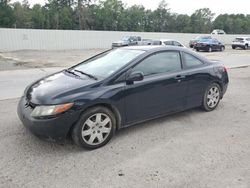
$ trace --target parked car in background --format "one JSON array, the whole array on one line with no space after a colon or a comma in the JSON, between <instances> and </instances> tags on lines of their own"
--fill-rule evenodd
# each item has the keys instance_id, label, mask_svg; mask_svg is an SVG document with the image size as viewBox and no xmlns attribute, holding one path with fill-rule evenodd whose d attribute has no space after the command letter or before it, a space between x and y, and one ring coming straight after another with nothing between
<instances>
[{"instance_id":1,"label":"parked car in background","mask_svg":"<svg viewBox=\"0 0 250 188\"><path fill-rule=\"evenodd\" d=\"M194 39L190 40L189 45L190 48L193 48L196 43L200 40L205 39L212 39L212 37L210 36L199 36Z\"/></svg>"},{"instance_id":2,"label":"parked car in background","mask_svg":"<svg viewBox=\"0 0 250 188\"><path fill-rule=\"evenodd\" d=\"M206 111L211 111L215 109L226 92L229 80L226 68L221 64L217 62L212 62L205 58L185 48L177 47L136 46L116 49L104 52L68 69L53 74L37 81L28 86L20 100L18 106L18 114L20 119L27 128L36 135L44 139L53 140L63 140L70 135L76 144L87 149L95 149L107 144L117 130L140 122L196 107L201 107Z\"/></svg>"},{"instance_id":3,"label":"parked car in background","mask_svg":"<svg viewBox=\"0 0 250 188\"><path fill-rule=\"evenodd\" d=\"M224 30L216 29L214 30L213 30L211 34L214 35L225 35L226 33Z\"/></svg>"},{"instance_id":4,"label":"parked car in background","mask_svg":"<svg viewBox=\"0 0 250 188\"><path fill-rule=\"evenodd\" d=\"M232 49L236 49L238 47L244 49L248 49L250 45L250 37L237 37L232 43Z\"/></svg>"},{"instance_id":5,"label":"parked car in background","mask_svg":"<svg viewBox=\"0 0 250 188\"><path fill-rule=\"evenodd\" d=\"M137 43L139 44L137 45L151 45L153 41L152 39L142 39L142 41Z\"/></svg>"},{"instance_id":6,"label":"parked car in background","mask_svg":"<svg viewBox=\"0 0 250 188\"><path fill-rule=\"evenodd\" d=\"M121 40L113 42L112 44L112 48L119 47L127 46L138 45L138 42L139 44L142 40L140 36L126 36L121 39Z\"/></svg>"},{"instance_id":7,"label":"parked car in background","mask_svg":"<svg viewBox=\"0 0 250 188\"><path fill-rule=\"evenodd\" d=\"M225 50L225 46L220 42L216 39L212 38L213 39L204 39L200 40L194 45L194 49L197 51L205 51L209 52L216 51L223 51Z\"/></svg>"},{"instance_id":8,"label":"parked car in background","mask_svg":"<svg viewBox=\"0 0 250 188\"><path fill-rule=\"evenodd\" d=\"M172 46L185 47L183 44L178 41L171 39L161 39L159 40L154 40L152 43L152 45L157 45L168 46Z\"/></svg>"}]
</instances>

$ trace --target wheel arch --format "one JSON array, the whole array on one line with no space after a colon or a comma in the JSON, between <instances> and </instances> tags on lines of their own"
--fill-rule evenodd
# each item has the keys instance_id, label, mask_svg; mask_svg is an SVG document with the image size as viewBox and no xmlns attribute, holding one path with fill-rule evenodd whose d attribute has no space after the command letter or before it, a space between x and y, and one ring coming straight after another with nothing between
<instances>
[{"instance_id":1,"label":"wheel arch","mask_svg":"<svg viewBox=\"0 0 250 188\"><path fill-rule=\"evenodd\" d=\"M88 110L95 107L104 107L108 109L114 114L116 121L116 125L115 129L117 130L121 128L122 124L122 120L121 115L119 111L114 105L107 103L106 103L100 102L102 103L97 103L89 106L81 112L77 120L73 123L68 132L67 137L69 137L70 136L73 129L76 123L78 122L82 115L83 114Z\"/></svg>"}]
</instances>

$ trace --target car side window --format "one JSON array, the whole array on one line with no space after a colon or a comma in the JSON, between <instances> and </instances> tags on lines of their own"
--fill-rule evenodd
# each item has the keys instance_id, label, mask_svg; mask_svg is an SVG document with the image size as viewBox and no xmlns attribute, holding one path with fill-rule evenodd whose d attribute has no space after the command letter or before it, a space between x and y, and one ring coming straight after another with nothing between
<instances>
[{"instance_id":1,"label":"car side window","mask_svg":"<svg viewBox=\"0 0 250 188\"><path fill-rule=\"evenodd\" d=\"M219 43L217 39L213 39L213 43L217 43L215 44Z\"/></svg>"},{"instance_id":2,"label":"car side window","mask_svg":"<svg viewBox=\"0 0 250 188\"><path fill-rule=\"evenodd\" d=\"M172 52L163 52L157 53L148 57L141 62L133 68L133 71L139 71L143 72L144 76L148 76L150 75L163 73L172 72L176 71L181 70L181 60L179 52L175 51L170 51Z\"/></svg>"},{"instance_id":3,"label":"car side window","mask_svg":"<svg viewBox=\"0 0 250 188\"><path fill-rule=\"evenodd\" d=\"M197 58L192 55L191 55L187 53L183 52L183 57L185 65L185 67L189 68L199 66L203 64L203 62Z\"/></svg>"},{"instance_id":4,"label":"car side window","mask_svg":"<svg viewBox=\"0 0 250 188\"><path fill-rule=\"evenodd\" d=\"M173 42L171 41L165 41L164 44L167 45L173 45Z\"/></svg>"},{"instance_id":5,"label":"car side window","mask_svg":"<svg viewBox=\"0 0 250 188\"><path fill-rule=\"evenodd\" d=\"M178 46L182 47L182 45L178 42L174 41L173 44L174 42L174 46Z\"/></svg>"}]
</instances>

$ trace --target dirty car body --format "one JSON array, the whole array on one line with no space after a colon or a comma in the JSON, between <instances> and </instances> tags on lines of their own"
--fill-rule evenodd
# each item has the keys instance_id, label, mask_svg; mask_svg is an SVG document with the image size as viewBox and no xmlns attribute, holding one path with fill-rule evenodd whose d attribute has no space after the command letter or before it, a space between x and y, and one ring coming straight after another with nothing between
<instances>
[{"instance_id":1,"label":"dirty car body","mask_svg":"<svg viewBox=\"0 0 250 188\"><path fill-rule=\"evenodd\" d=\"M24 93L20 100L18 107L18 115L24 125L36 135L42 138L59 141L64 140L83 114L90 108L94 106L103 106L109 109L115 114L116 122L116 129L126 127L140 122L202 105L204 93L208 85L212 83L216 83L220 86L222 91L220 98L222 98L227 89L228 81L228 77L223 66L219 63L211 62L205 58L187 49L179 47L144 46L121 48L105 52L70 68L41 79L33 83L25 89ZM142 81L127 81L128 75L144 61L151 57L162 53L170 53L171 57L177 57L180 64L178 70L162 72L147 75L146 70ZM88 62L111 53L118 53L119 57L128 51L132 51L133 55L129 53L128 61L118 67L108 67L115 70L103 75L102 69L99 75L92 76L75 71L83 65L85 66ZM52 110L56 108L61 109L60 104L71 104L69 109L58 114L50 115L33 116L34 113L42 113L39 108L51 106ZM192 62L192 59L201 63L188 66L187 62ZM94 67L94 72L99 67ZM88 69L92 71L93 66ZM157 67L156 71L162 69Z\"/></svg>"}]
</instances>

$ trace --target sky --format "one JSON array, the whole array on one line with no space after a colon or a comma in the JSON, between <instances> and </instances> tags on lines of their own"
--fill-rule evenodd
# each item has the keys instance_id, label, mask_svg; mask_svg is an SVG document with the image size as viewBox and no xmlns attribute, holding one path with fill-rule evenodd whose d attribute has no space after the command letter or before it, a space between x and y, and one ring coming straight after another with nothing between
<instances>
[{"instance_id":1,"label":"sky","mask_svg":"<svg viewBox=\"0 0 250 188\"><path fill-rule=\"evenodd\" d=\"M239 0L235 1L231 0L166 0L167 3L172 12L180 14L186 14L190 15L196 10L200 8L210 8L216 15L228 13L229 14L236 14L240 13L245 14L250 14L250 0ZM143 5L145 8L153 10L157 8L159 3L162 0L123 0L121 1L129 6L136 4L139 5ZM28 0L31 5L38 3L43 5L45 2L45 0ZM16 0L12 0L12 2L18 1Z\"/></svg>"}]
</instances>

